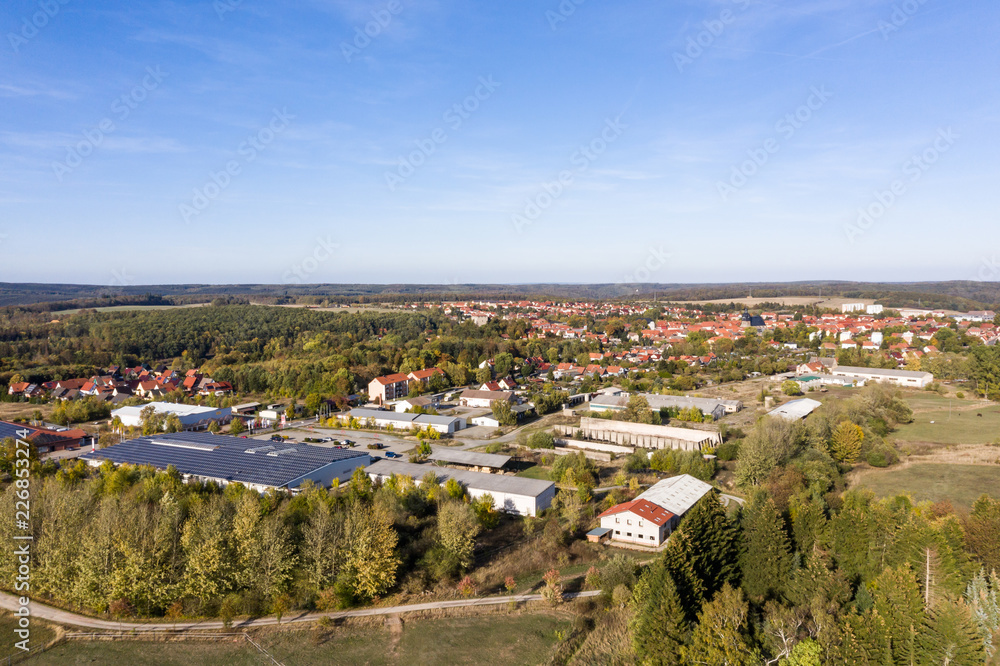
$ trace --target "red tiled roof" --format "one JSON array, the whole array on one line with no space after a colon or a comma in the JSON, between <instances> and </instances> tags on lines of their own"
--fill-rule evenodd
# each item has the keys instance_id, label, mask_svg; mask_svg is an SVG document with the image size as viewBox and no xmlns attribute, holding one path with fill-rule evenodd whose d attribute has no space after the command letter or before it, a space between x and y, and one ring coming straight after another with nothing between
<instances>
[{"instance_id":1,"label":"red tiled roof","mask_svg":"<svg viewBox=\"0 0 1000 666\"><path fill-rule=\"evenodd\" d=\"M598 516L599 518L624 512L630 512L642 518L649 520L659 526L663 526L675 515L665 509L645 499L636 499L629 502L617 505L605 511Z\"/></svg>"},{"instance_id":2,"label":"red tiled roof","mask_svg":"<svg viewBox=\"0 0 1000 666\"><path fill-rule=\"evenodd\" d=\"M389 375L375 378L373 381L377 382L384 385L393 384L408 381L409 378L403 374L396 373L396 374Z\"/></svg>"}]
</instances>

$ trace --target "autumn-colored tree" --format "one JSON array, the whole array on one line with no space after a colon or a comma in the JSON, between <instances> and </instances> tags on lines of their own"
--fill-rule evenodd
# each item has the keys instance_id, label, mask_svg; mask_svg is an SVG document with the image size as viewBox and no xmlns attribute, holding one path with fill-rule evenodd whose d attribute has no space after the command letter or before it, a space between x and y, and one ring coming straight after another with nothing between
<instances>
[{"instance_id":1,"label":"autumn-colored tree","mask_svg":"<svg viewBox=\"0 0 1000 666\"><path fill-rule=\"evenodd\" d=\"M829 444L829 449L831 457L838 461L850 464L856 462L860 454L862 443L864 439L864 432L861 427L849 421L842 421L833 432Z\"/></svg>"},{"instance_id":2,"label":"autumn-colored tree","mask_svg":"<svg viewBox=\"0 0 1000 666\"><path fill-rule=\"evenodd\" d=\"M378 505L371 506L358 501L352 508L348 515L345 527L345 536L347 544L345 563L345 570L351 581L354 594L362 599L371 598L384 593L396 583L396 572L401 562L395 552L398 539L398 535L386 510Z\"/></svg>"},{"instance_id":3,"label":"autumn-colored tree","mask_svg":"<svg viewBox=\"0 0 1000 666\"><path fill-rule=\"evenodd\" d=\"M751 643L747 618L749 608L742 591L726 584L711 602L706 604L698 616L698 623L692 634L690 644L683 649L684 663L705 664L724 666L755 666L761 663L759 651Z\"/></svg>"}]
</instances>

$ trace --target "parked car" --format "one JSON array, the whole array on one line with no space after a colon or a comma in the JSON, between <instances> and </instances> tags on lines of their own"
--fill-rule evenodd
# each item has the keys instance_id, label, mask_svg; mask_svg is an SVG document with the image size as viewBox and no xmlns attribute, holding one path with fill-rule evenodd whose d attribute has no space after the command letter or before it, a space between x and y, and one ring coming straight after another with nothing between
<instances>
[{"instance_id":1,"label":"parked car","mask_svg":"<svg viewBox=\"0 0 1000 666\"><path fill-rule=\"evenodd\" d=\"M284 439L281 435L275 434L270 437L270 441L275 442L282 442L285 440Z\"/></svg>"},{"instance_id":2,"label":"parked car","mask_svg":"<svg viewBox=\"0 0 1000 666\"><path fill-rule=\"evenodd\" d=\"M374 442L367 445L367 449L378 450L384 448L383 444L378 442Z\"/></svg>"},{"instance_id":3,"label":"parked car","mask_svg":"<svg viewBox=\"0 0 1000 666\"><path fill-rule=\"evenodd\" d=\"M390 451L386 451L385 456L388 458L401 458L402 456L401 454Z\"/></svg>"}]
</instances>

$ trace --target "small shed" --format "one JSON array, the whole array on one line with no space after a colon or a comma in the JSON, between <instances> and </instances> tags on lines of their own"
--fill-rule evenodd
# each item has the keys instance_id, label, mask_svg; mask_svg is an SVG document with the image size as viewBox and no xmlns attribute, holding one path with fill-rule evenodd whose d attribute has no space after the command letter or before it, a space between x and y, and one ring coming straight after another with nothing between
<instances>
[{"instance_id":1,"label":"small shed","mask_svg":"<svg viewBox=\"0 0 1000 666\"><path fill-rule=\"evenodd\" d=\"M604 527L599 527L587 532L586 536L589 542L599 543L608 539L612 531L612 528Z\"/></svg>"}]
</instances>

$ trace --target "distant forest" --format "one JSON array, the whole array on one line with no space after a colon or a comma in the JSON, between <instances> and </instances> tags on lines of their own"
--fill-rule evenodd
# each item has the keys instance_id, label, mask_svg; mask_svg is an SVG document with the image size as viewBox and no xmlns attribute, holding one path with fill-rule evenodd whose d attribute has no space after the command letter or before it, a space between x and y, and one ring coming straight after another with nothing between
<instances>
[{"instance_id":1,"label":"distant forest","mask_svg":"<svg viewBox=\"0 0 1000 666\"><path fill-rule=\"evenodd\" d=\"M831 281L783 283L670 284L473 284L451 285L419 284L346 284L278 285L271 284L215 285L200 284L120 286L21 283L0 283L0 307L15 307L38 312L123 305L176 305L207 302L218 298L231 302L250 302L275 305L295 303L318 304L392 304L480 299L611 300L615 301L656 299L661 302L742 298L751 292L758 298L805 296L876 299L888 307L922 307L961 310L1000 308L1000 282L965 281L902 283L878 283Z\"/></svg>"}]
</instances>

